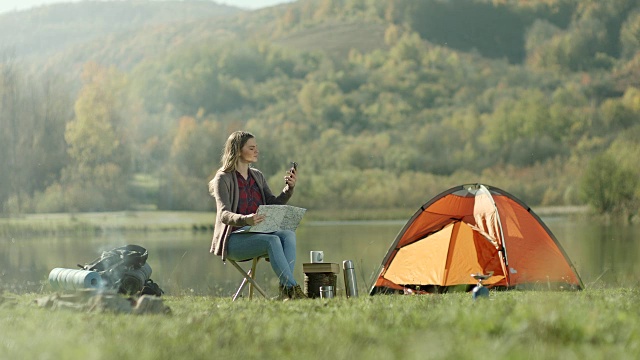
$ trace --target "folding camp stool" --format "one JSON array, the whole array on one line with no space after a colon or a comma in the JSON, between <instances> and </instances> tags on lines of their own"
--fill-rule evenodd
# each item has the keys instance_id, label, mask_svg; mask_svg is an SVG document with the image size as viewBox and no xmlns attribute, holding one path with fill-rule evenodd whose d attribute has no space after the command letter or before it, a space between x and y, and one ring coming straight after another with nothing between
<instances>
[{"instance_id":1,"label":"folding camp stool","mask_svg":"<svg viewBox=\"0 0 640 360\"><path fill-rule=\"evenodd\" d=\"M265 291L259 286L255 280L256 267L259 261L262 257L256 257L252 259L252 265L249 271L246 271L241 267L236 263L238 262L228 259L225 260L229 262L243 275L243 280L239 287L233 296L232 300L235 301L238 297L244 288L248 281L249 284L249 299L251 299L253 295L253 289L255 288L262 295L266 298L268 297Z\"/></svg>"}]
</instances>

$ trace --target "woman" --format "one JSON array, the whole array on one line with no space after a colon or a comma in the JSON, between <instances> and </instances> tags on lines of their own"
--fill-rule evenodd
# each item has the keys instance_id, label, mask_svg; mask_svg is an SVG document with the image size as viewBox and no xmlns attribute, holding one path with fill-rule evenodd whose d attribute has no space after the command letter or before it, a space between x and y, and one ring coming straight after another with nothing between
<instances>
[{"instance_id":1,"label":"woman","mask_svg":"<svg viewBox=\"0 0 640 360\"><path fill-rule=\"evenodd\" d=\"M292 195L297 179L296 169L292 168L288 171L284 179L286 184L282 192L277 197L272 193L263 175L259 170L252 168L251 164L257 162L259 153L257 143L253 135L243 131L236 131L230 135L226 142L221 160L221 167L209 184L209 190L216 201L216 220L212 244L210 251L216 255L236 261L241 261L260 256L268 257L271 265L279 280L280 297L286 299L297 299L307 297L296 282L293 275L296 253L296 234L292 231L286 230L269 233L253 233L245 231L251 226L264 221L264 215L256 214L258 206L264 204L286 204Z\"/></svg>"}]
</instances>

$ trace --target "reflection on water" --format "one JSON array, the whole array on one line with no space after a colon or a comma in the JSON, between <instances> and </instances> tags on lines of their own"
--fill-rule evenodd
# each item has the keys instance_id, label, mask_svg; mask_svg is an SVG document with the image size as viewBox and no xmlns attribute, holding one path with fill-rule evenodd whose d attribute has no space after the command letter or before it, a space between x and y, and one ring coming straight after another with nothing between
<instances>
[{"instance_id":1,"label":"reflection on water","mask_svg":"<svg viewBox=\"0 0 640 360\"><path fill-rule=\"evenodd\" d=\"M603 224L589 221L571 221L561 218L546 219L542 218L561 244L579 273L586 287L595 286L636 286L640 273L640 265L637 261L640 251L640 225Z\"/></svg>"},{"instance_id":2,"label":"reflection on water","mask_svg":"<svg viewBox=\"0 0 640 360\"><path fill-rule=\"evenodd\" d=\"M211 234L203 232L170 232L150 233L132 232L104 234L95 236L50 238L43 237L3 239L0 243L0 287L13 292L37 292L50 290L47 280L50 270L57 267L73 268L99 257L102 251L128 244L137 244L149 249L148 261L153 271L151 278L161 286L167 294L186 294L228 296L240 282L241 276L230 264L224 265L220 259L208 253ZM640 264L635 263L639 254L640 226L604 225L586 221L577 221L564 218L543 218L563 247L578 271L586 286L634 286L640 273ZM379 266L396 236L404 225L404 221L389 222L343 222L303 223L298 230L298 259L295 272L298 282L303 283L302 263L309 261L309 251L314 250L324 250L325 261L341 264L343 260L353 260L356 267L358 285L360 294L368 292ZM268 263L261 262L258 268L258 279L273 296L277 291L277 281ZM338 278L338 288L342 287L342 274Z\"/></svg>"}]
</instances>

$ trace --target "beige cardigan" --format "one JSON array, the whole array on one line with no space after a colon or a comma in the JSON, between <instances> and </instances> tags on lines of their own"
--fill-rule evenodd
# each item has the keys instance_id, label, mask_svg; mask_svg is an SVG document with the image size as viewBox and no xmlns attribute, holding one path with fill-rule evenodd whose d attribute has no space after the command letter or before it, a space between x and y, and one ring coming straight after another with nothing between
<instances>
[{"instance_id":1,"label":"beige cardigan","mask_svg":"<svg viewBox=\"0 0 640 360\"><path fill-rule=\"evenodd\" d=\"M239 197L239 190L235 171L228 173L218 170L215 176L209 183L209 192L215 198L216 204L216 218L214 232L210 252L222 257L225 261L227 250L227 241L234 227L239 227L248 225L246 221L248 216L236 213L238 207ZM293 189L286 185L282 191L278 196L273 195L262 173L258 170L253 168L248 168L255 180L261 193L264 204L277 204L282 205L287 203L293 193Z\"/></svg>"}]
</instances>

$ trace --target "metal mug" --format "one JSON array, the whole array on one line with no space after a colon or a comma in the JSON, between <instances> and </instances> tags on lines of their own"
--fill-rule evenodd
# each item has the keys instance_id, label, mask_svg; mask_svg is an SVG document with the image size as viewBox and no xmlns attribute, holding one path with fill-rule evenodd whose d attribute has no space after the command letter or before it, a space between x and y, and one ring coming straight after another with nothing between
<instances>
[{"instance_id":1,"label":"metal mug","mask_svg":"<svg viewBox=\"0 0 640 360\"><path fill-rule=\"evenodd\" d=\"M334 287L332 286L320 286L320 298L333 298L334 296Z\"/></svg>"},{"instance_id":2,"label":"metal mug","mask_svg":"<svg viewBox=\"0 0 640 360\"><path fill-rule=\"evenodd\" d=\"M322 263L324 260L324 256L323 251L310 251L310 262L313 263Z\"/></svg>"}]
</instances>

